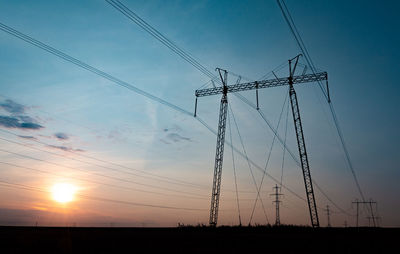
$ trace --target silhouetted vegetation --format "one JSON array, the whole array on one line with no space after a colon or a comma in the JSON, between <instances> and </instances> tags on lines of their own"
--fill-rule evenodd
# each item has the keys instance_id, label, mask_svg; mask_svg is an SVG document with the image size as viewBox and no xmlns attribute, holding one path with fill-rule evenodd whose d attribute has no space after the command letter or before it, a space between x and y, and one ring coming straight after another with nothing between
<instances>
[{"instance_id":1,"label":"silhouetted vegetation","mask_svg":"<svg viewBox=\"0 0 400 254\"><path fill-rule=\"evenodd\" d=\"M153 252L162 253L168 252L179 253L385 253L392 249L396 249L400 233L400 229L378 228L323 228L315 229L305 226L284 225L280 226L266 225L210 227L204 224L190 225L180 224L175 228L90 228L68 227L64 228L34 227L0 227L0 253L114 253L118 252L143 253Z\"/></svg>"}]
</instances>

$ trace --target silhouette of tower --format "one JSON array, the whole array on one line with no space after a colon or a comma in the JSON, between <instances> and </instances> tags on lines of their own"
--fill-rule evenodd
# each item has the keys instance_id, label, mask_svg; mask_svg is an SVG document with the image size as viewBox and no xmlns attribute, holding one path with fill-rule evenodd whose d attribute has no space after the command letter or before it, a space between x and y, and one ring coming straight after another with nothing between
<instances>
[{"instance_id":1,"label":"silhouette of tower","mask_svg":"<svg viewBox=\"0 0 400 254\"><path fill-rule=\"evenodd\" d=\"M276 209L276 216L275 225L278 226L280 225L280 217L279 204L283 201L280 201L280 196L284 195L278 192L280 192L280 186L279 188L277 184L275 187L272 188L276 191L273 193L269 195L274 196L275 196L275 200L272 202L275 203Z\"/></svg>"}]
</instances>

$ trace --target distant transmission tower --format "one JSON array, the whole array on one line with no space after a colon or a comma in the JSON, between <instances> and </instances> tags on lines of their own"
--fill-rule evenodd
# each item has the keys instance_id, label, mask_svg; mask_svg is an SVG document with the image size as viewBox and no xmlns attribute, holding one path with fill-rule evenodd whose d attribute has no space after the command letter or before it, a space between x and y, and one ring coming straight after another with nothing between
<instances>
[{"instance_id":1,"label":"distant transmission tower","mask_svg":"<svg viewBox=\"0 0 400 254\"><path fill-rule=\"evenodd\" d=\"M284 194L279 193L280 191L280 186L279 188L277 184L275 187L272 188L276 191L273 193L269 195L274 196L275 196L275 200L273 202L276 206L276 216L275 225L278 226L280 225L280 219L279 204L283 201L280 201L280 196Z\"/></svg>"},{"instance_id":2,"label":"distant transmission tower","mask_svg":"<svg viewBox=\"0 0 400 254\"><path fill-rule=\"evenodd\" d=\"M356 204L356 226L358 229L359 225L359 204L364 204L364 205L368 204L370 208L371 216L367 217L367 218L369 221L368 223L370 227L370 220L372 219L373 225L375 228L376 226L376 220L375 222L376 217L374 215L373 209L372 205L375 204L375 205L378 203L371 199L368 201L359 201L357 198L356 200L352 202L352 204Z\"/></svg>"},{"instance_id":3,"label":"distant transmission tower","mask_svg":"<svg viewBox=\"0 0 400 254\"><path fill-rule=\"evenodd\" d=\"M325 210L327 215L327 227L331 227L330 218L330 212L329 205L327 205Z\"/></svg>"}]
</instances>

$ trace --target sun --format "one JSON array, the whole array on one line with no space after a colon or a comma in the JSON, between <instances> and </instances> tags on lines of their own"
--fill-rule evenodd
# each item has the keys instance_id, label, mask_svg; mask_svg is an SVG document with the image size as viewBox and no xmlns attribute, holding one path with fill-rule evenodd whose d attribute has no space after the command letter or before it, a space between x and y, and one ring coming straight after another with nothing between
<instances>
[{"instance_id":1,"label":"sun","mask_svg":"<svg viewBox=\"0 0 400 254\"><path fill-rule=\"evenodd\" d=\"M66 183L58 183L54 185L53 186L51 191L52 195L52 198L57 202L62 203L66 203L70 202L74 200L74 196L76 192L77 188L74 185Z\"/></svg>"}]
</instances>

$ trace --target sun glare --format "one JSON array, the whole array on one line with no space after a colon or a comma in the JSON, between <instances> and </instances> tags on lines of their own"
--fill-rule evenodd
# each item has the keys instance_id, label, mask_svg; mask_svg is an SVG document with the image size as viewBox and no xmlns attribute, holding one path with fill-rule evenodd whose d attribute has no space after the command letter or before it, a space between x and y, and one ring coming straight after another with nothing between
<instances>
[{"instance_id":1,"label":"sun glare","mask_svg":"<svg viewBox=\"0 0 400 254\"><path fill-rule=\"evenodd\" d=\"M66 183L56 183L52 188L52 196L54 200L60 203L67 203L71 201L73 201L76 190L76 188L74 185Z\"/></svg>"}]
</instances>

